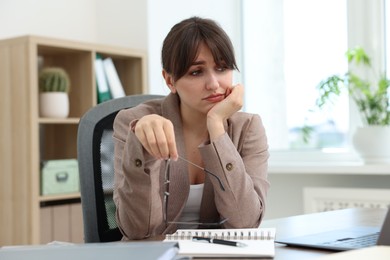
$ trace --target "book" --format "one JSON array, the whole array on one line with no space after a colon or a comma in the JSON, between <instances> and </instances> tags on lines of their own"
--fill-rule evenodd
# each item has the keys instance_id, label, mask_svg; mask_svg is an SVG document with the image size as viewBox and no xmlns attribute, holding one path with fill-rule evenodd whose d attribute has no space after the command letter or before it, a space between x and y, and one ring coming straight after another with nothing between
<instances>
[{"instance_id":1,"label":"book","mask_svg":"<svg viewBox=\"0 0 390 260\"><path fill-rule=\"evenodd\" d=\"M180 229L172 234L166 235L165 242L170 242L174 241L179 243L179 255L182 256L218 258L233 258L242 257L255 258L262 257L273 258L275 255L275 244L274 244L276 229L274 228L249 228L247 229ZM235 246L212 243L193 241L193 237L201 237L219 239L239 242L245 245L244 247Z\"/></svg>"},{"instance_id":2,"label":"book","mask_svg":"<svg viewBox=\"0 0 390 260\"><path fill-rule=\"evenodd\" d=\"M112 59L109 57L103 60L104 67L107 80L109 84L110 91L112 98L115 98L124 97L125 95L124 89L117 72Z\"/></svg>"},{"instance_id":3,"label":"book","mask_svg":"<svg viewBox=\"0 0 390 260\"><path fill-rule=\"evenodd\" d=\"M81 259L105 260L110 259L124 259L129 260L148 259L171 260L177 259L178 247L177 243L163 243L159 241L149 241L145 242L121 242L99 243L75 244L68 243L41 245L11 246L0 247L0 259L5 260L20 260L29 259L50 260L54 259L58 260Z\"/></svg>"},{"instance_id":4,"label":"book","mask_svg":"<svg viewBox=\"0 0 390 260\"><path fill-rule=\"evenodd\" d=\"M98 103L102 103L103 102L111 99L111 95L106 76L103 63L103 60L100 54L96 54L95 65L95 73L97 89L98 99Z\"/></svg>"}]
</instances>

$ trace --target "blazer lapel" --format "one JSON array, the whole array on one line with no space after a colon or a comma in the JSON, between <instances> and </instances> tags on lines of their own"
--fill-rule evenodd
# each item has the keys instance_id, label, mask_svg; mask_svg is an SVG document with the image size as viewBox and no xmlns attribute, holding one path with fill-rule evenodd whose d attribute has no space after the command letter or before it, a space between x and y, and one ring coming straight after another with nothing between
<instances>
[{"instance_id":1,"label":"blazer lapel","mask_svg":"<svg viewBox=\"0 0 390 260\"><path fill-rule=\"evenodd\" d=\"M170 184L169 191L170 195L168 199L168 221L177 221L178 214L184 207L188 197L189 191L189 185L188 170L187 163L179 159L179 160L171 162L170 167ZM167 97L162 104L162 116L168 119L173 123L175 134L176 143L179 155L185 154L184 140L181 117L179 112L180 110L180 101L177 94L170 93Z\"/></svg>"}]
</instances>

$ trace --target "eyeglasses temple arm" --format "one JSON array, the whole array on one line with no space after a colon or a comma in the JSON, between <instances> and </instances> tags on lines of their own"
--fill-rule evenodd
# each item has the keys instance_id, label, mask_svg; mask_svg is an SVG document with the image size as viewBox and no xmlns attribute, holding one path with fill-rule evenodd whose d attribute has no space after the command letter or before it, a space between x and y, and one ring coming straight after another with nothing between
<instances>
[{"instance_id":1,"label":"eyeglasses temple arm","mask_svg":"<svg viewBox=\"0 0 390 260\"><path fill-rule=\"evenodd\" d=\"M205 169L204 170L205 172L211 175L217 179L222 190L225 191L224 184L223 186L222 182L219 177L214 174L211 172Z\"/></svg>"},{"instance_id":2,"label":"eyeglasses temple arm","mask_svg":"<svg viewBox=\"0 0 390 260\"><path fill-rule=\"evenodd\" d=\"M184 158L180 156L177 157L180 159L181 159L186 162L198 168L211 175L217 179L222 190L225 191L224 184L223 186L222 182L218 176L204 168Z\"/></svg>"}]
</instances>

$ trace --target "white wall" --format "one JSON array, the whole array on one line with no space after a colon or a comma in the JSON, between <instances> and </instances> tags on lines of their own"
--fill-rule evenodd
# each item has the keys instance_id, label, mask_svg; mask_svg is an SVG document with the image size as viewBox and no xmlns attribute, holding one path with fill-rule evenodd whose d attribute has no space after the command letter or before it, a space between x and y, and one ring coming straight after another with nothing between
<instances>
[{"instance_id":1,"label":"white wall","mask_svg":"<svg viewBox=\"0 0 390 260\"><path fill-rule=\"evenodd\" d=\"M303 214L304 214L304 204L303 189L307 187L332 188L351 188L374 189L390 189L390 175L370 173L364 174L352 174L347 172L346 174L322 173L312 172L314 173L291 174L293 173L273 173L269 174L269 179L271 186L267 198L267 205L265 219L271 219ZM376 198L376 200L384 203L389 201L389 198L382 198ZM350 196L350 194L337 194L341 198Z\"/></svg>"},{"instance_id":2,"label":"white wall","mask_svg":"<svg viewBox=\"0 0 390 260\"><path fill-rule=\"evenodd\" d=\"M200 16L214 19L222 26L231 38L236 52L238 66L241 67L240 18L240 0L204 0L194 1L172 0L84 0L0 0L0 39L30 34L102 44L115 45L144 50L148 51L148 72L149 92L157 94L164 94L168 93L161 74L161 60L160 55L162 42L172 26L178 22L191 16ZM235 77L237 82L241 82L241 75L236 72Z\"/></svg>"},{"instance_id":3,"label":"white wall","mask_svg":"<svg viewBox=\"0 0 390 260\"><path fill-rule=\"evenodd\" d=\"M92 41L96 39L96 9L95 0L85 0L81 1L75 0L62 1L44 0L0 0L0 22L1 26L0 33L0 38L8 38L10 37L31 34L56 37L70 39Z\"/></svg>"},{"instance_id":4,"label":"white wall","mask_svg":"<svg viewBox=\"0 0 390 260\"><path fill-rule=\"evenodd\" d=\"M147 34L146 1L132 0L112 0L108 1L104 0L0 0L0 39L30 34L95 43L115 45L146 50L147 46Z\"/></svg>"},{"instance_id":5,"label":"white wall","mask_svg":"<svg viewBox=\"0 0 390 260\"><path fill-rule=\"evenodd\" d=\"M169 92L163 80L161 72L162 71L160 54L163 40L173 25L184 19L194 16L199 16L205 18L211 18L218 22L230 37L235 48L238 66L240 67L241 63L240 27L240 0L202 0L194 1L172 0L148 0L148 47L149 67L148 72L149 92L156 94L166 94ZM235 74L237 81L240 81L240 74Z\"/></svg>"},{"instance_id":6,"label":"white wall","mask_svg":"<svg viewBox=\"0 0 390 260\"><path fill-rule=\"evenodd\" d=\"M96 34L97 36L96 41L100 43L112 45L118 45L133 48L147 50L147 1L141 0L96 0L96 11L97 15L96 24Z\"/></svg>"}]
</instances>

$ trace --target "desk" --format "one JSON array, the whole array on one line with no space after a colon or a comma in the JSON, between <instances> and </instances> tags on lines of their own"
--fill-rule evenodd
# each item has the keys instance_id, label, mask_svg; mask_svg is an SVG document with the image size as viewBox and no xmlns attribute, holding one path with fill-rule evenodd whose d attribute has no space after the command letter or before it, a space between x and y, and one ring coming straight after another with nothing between
<instances>
[{"instance_id":1,"label":"desk","mask_svg":"<svg viewBox=\"0 0 390 260\"><path fill-rule=\"evenodd\" d=\"M363 226L381 226L385 217L387 211L383 209L346 209L342 210L332 211L327 212L310 214L263 221L260 228L272 227L276 227L276 236L279 238L311 234L325 231L362 225ZM276 252L274 260L312 260L325 255L332 253L331 251L318 250L314 249L307 249L291 247L280 244L275 245ZM48 253L52 252L53 246L42 246L44 250L42 254L47 256L47 260L51 255ZM61 255L57 255L55 259L69 259L69 254L62 253ZM108 246L108 249L115 250L117 249L110 247L110 242L103 245L99 245L100 250L106 251L103 246ZM94 260L97 256L103 256L103 254L95 250L87 252L88 254L95 253ZM79 254L75 254L71 259L87 259ZM36 258L31 257L28 259L43 259L42 256ZM152 240L162 240L162 237L155 238ZM88 250L89 245L80 249ZM108 259L105 256L101 259ZM16 259L14 258L4 258L7 259ZM133 246L137 245L134 242ZM23 248L28 250L28 247Z\"/></svg>"},{"instance_id":2,"label":"desk","mask_svg":"<svg viewBox=\"0 0 390 260\"><path fill-rule=\"evenodd\" d=\"M326 212L295 216L277 219L267 220L262 222L261 227L276 227L276 237L281 238L291 237L311 234L324 231L330 231L335 229L346 228L360 225L365 226L381 226L385 217L387 211L383 209L345 209ZM274 260L298 260L313 259L332 253L332 251L299 248L286 246L282 244L276 244L276 254Z\"/></svg>"}]
</instances>

